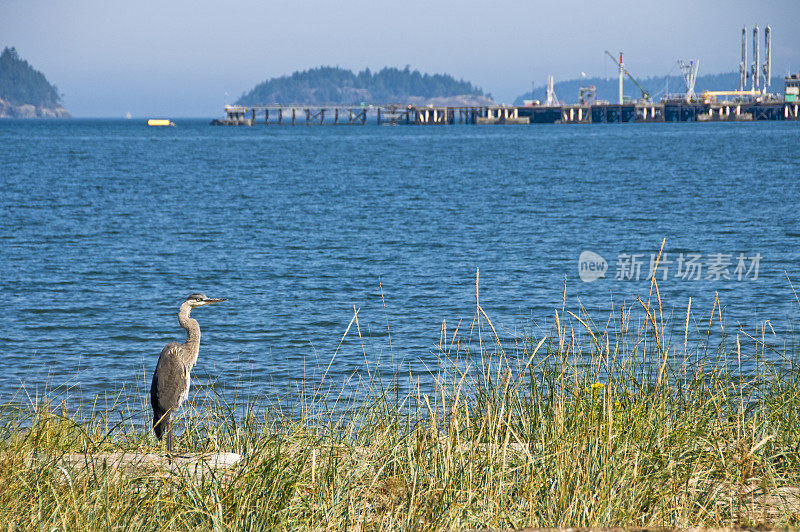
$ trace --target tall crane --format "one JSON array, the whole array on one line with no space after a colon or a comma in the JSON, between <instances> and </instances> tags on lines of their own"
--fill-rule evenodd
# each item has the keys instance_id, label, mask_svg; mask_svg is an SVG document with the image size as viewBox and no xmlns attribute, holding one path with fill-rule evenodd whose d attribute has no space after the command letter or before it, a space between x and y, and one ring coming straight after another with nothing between
<instances>
[{"instance_id":1,"label":"tall crane","mask_svg":"<svg viewBox=\"0 0 800 532\"><path fill-rule=\"evenodd\" d=\"M699 67L699 59L689 61L688 63L678 59L678 65L683 75L686 89L685 98L685 102L690 102L695 96L694 88Z\"/></svg>"},{"instance_id":2,"label":"tall crane","mask_svg":"<svg viewBox=\"0 0 800 532\"><path fill-rule=\"evenodd\" d=\"M624 67L622 62L617 60L610 52L606 50L605 52L619 68L621 72L624 72L628 77L639 89L642 94L642 98L646 101L650 101L651 97L648 91L643 88L637 81Z\"/></svg>"}]
</instances>

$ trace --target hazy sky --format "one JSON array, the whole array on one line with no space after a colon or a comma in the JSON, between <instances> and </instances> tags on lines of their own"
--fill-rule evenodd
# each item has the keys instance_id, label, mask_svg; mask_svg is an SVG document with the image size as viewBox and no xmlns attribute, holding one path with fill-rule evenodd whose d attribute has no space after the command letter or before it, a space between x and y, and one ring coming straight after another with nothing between
<instances>
[{"instance_id":1,"label":"hazy sky","mask_svg":"<svg viewBox=\"0 0 800 532\"><path fill-rule=\"evenodd\" d=\"M448 73L475 83L502 102L509 102L551 73L558 79L576 78L583 72L604 77L616 75L603 50L624 51L626 64L636 77L669 73L678 59L700 58L700 74L738 70L741 26L772 25L774 75L800 70L800 0L659 1L577 1L467 0L460 2L426 1L342 0L335 2L307 0L281 1L230 0L226 2L150 0L0 0L0 46L15 46L22 57L44 73L64 94L65 107L75 116L124 116L206 117L222 115L222 107L262 80L319 65L334 65L354 69L409 65L422 71Z\"/></svg>"}]
</instances>

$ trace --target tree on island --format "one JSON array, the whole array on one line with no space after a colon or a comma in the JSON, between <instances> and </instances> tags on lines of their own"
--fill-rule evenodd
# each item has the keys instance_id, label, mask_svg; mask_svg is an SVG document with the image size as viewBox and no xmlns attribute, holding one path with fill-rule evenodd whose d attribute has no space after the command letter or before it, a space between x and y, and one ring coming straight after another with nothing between
<instances>
[{"instance_id":1,"label":"tree on island","mask_svg":"<svg viewBox=\"0 0 800 532\"><path fill-rule=\"evenodd\" d=\"M57 87L49 82L43 74L34 68L26 61L20 58L15 48L6 47L0 55L0 98L13 105L32 105L37 107L52 108L60 106L61 99Z\"/></svg>"}]
</instances>

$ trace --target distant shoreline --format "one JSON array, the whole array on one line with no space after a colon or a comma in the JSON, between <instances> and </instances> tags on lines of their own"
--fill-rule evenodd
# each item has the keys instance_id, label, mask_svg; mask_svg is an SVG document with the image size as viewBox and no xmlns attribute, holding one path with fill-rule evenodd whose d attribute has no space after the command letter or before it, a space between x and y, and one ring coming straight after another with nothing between
<instances>
[{"instance_id":1,"label":"distant shoreline","mask_svg":"<svg viewBox=\"0 0 800 532\"><path fill-rule=\"evenodd\" d=\"M15 105L8 102L0 98L0 118L34 119L49 118L72 118L65 108L61 106L52 107L36 106L31 104Z\"/></svg>"}]
</instances>

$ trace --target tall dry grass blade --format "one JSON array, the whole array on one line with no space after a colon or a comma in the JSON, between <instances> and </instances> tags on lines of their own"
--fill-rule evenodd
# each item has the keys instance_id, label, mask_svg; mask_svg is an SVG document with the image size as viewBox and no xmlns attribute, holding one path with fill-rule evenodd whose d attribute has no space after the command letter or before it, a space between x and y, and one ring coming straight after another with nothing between
<instances>
[{"instance_id":1,"label":"tall dry grass blade","mask_svg":"<svg viewBox=\"0 0 800 532\"><path fill-rule=\"evenodd\" d=\"M476 306L476 313L480 316L482 315L486 321L489 325L493 333L496 342L502 353L505 354L505 353L495 328L488 316L480 304L479 299L479 268L476 268L475 294Z\"/></svg>"},{"instance_id":2,"label":"tall dry grass blade","mask_svg":"<svg viewBox=\"0 0 800 532\"><path fill-rule=\"evenodd\" d=\"M602 348L600 344L595 335L588 325L579 317L570 311L567 311L571 316L584 326L584 327L590 335L595 345L599 351L602 351Z\"/></svg>"},{"instance_id":3,"label":"tall dry grass blade","mask_svg":"<svg viewBox=\"0 0 800 532\"><path fill-rule=\"evenodd\" d=\"M477 307L489 325L494 335L495 340L502 353L505 354L505 352L503 348L498 335L490 319L481 306Z\"/></svg>"},{"instance_id":4,"label":"tall dry grass blade","mask_svg":"<svg viewBox=\"0 0 800 532\"><path fill-rule=\"evenodd\" d=\"M440 354L444 353L443 346L443 341L445 346L447 340L446 323L446 319L443 317L442 321L440 333L440 338L438 346L438 350Z\"/></svg>"},{"instance_id":5,"label":"tall dry grass blade","mask_svg":"<svg viewBox=\"0 0 800 532\"><path fill-rule=\"evenodd\" d=\"M740 327L737 331L737 333L741 334L752 340L754 342L764 350L769 350L779 359L785 362L789 362L789 358L787 358L786 354L779 351L770 345L765 342L763 324L762 325L762 338L760 339L757 338L748 333Z\"/></svg>"},{"instance_id":6,"label":"tall dry grass blade","mask_svg":"<svg viewBox=\"0 0 800 532\"><path fill-rule=\"evenodd\" d=\"M715 299L713 303L712 308L711 314L709 320L706 338L706 346L708 343L710 338L710 334L713 322L714 315L717 307L719 303L718 292L715 292Z\"/></svg>"},{"instance_id":7,"label":"tall dry grass blade","mask_svg":"<svg viewBox=\"0 0 800 532\"><path fill-rule=\"evenodd\" d=\"M660 359L659 371L657 381L657 388L660 388L664 371L666 367L668 349L663 351L657 322L654 315L641 299L638 295L637 298L644 310L648 319L653 327L655 340L656 340L657 351L661 360Z\"/></svg>"},{"instance_id":8,"label":"tall dry grass blade","mask_svg":"<svg viewBox=\"0 0 800 532\"><path fill-rule=\"evenodd\" d=\"M389 342L390 352L393 358L393 350L391 334L386 306L383 289L382 288L382 281L379 275L379 284L382 306L383 304L383 310L386 323L388 338Z\"/></svg>"},{"instance_id":9,"label":"tall dry grass blade","mask_svg":"<svg viewBox=\"0 0 800 532\"><path fill-rule=\"evenodd\" d=\"M479 268L476 268L475 290L475 291L476 313L480 307L479 296Z\"/></svg>"},{"instance_id":10,"label":"tall dry grass blade","mask_svg":"<svg viewBox=\"0 0 800 532\"><path fill-rule=\"evenodd\" d=\"M658 308L659 312L659 317L660 329L663 333L664 328L663 311L662 301L660 296L660 292L657 281L653 281L653 285L655 289L657 297Z\"/></svg>"},{"instance_id":11,"label":"tall dry grass blade","mask_svg":"<svg viewBox=\"0 0 800 532\"><path fill-rule=\"evenodd\" d=\"M798 296L789 277L787 272L785 270L785 274L795 297L795 299L798 304L799 307L800 305L800 299L798 299Z\"/></svg>"},{"instance_id":12,"label":"tall dry grass blade","mask_svg":"<svg viewBox=\"0 0 800 532\"><path fill-rule=\"evenodd\" d=\"M559 314L556 308L554 312L555 316L555 320L557 329L558 343L558 352L559 354L563 353L563 348L564 338L559 318Z\"/></svg>"},{"instance_id":13,"label":"tall dry grass blade","mask_svg":"<svg viewBox=\"0 0 800 532\"><path fill-rule=\"evenodd\" d=\"M331 359L321 380L320 385L321 386L328 374L331 366L337 355L340 348L352 325L357 318L357 315L360 309L356 310L354 305L354 315L351 319L342 337L339 342L335 351Z\"/></svg>"},{"instance_id":14,"label":"tall dry grass blade","mask_svg":"<svg viewBox=\"0 0 800 532\"><path fill-rule=\"evenodd\" d=\"M653 288L654 283L657 271L658 271L658 267L665 242L666 238L664 238L655 261L651 274L650 281L651 279L650 286L648 296L648 306L650 305Z\"/></svg>"},{"instance_id":15,"label":"tall dry grass blade","mask_svg":"<svg viewBox=\"0 0 800 532\"><path fill-rule=\"evenodd\" d=\"M462 323L463 318L460 318L458 323L454 332L448 348L448 355L449 355L452 349L453 343L455 342L456 336L460 327L461 321Z\"/></svg>"},{"instance_id":16,"label":"tall dry grass blade","mask_svg":"<svg viewBox=\"0 0 800 532\"><path fill-rule=\"evenodd\" d=\"M641 299L638 295L637 299L641 305L646 314L647 320L650 322L653 329L659 354L661 353L659 329L658 328L658 324L653 313L650 310L646 304Z\"/></svg>"},{"instance_id":17,"label":"tall dry grass blade","mask_svg":"<svg viewBox=\"0 0 800 532\"><path fill-rule=\"evenodd\" d=\"M692 299L690 295L688 302L685 321L684 342L683 344L684 348L684 353L686 352L688 339L688 328L690 315L691 303Z\"/></svg>"},{"instance_id":18,"label":"tall dry grass blade","mask_svg":"<svg viewBox=\"0 0 800 532\"><path fill-rule=\"evenodd\" d=\"M368 374L371 378L369 363L367 359L365 348L362 335L360 329L359 322L357 316L357 311L355 305L353 305L355 323L357 328L357 332L362 350L362 353Z\"/></svg>"},{"instance_id":19,"label":"tall dry grass blade","mask_svg":"<svg viewBox=\"0 0 800 532\"><path fill-rule=\"evenodd\" d=\"M526 374L528 369L539 350L544 343L547 339L546 335L545 337L541 339L533 351L527 362L520 373L522 375ZM519 386L523 381L521 377L518 381L517 386Z\"/></svg>"},{"instance_id":20,"label":"tall dry grass blade","mask_svg":"<svg viewBox=\"0 0 800 532\"><path fill-rule=\"evenodd\" d=\"M741 346L739 338L739 334L737 334L736 337L737 360L738 364L738 375L740 378L742 374L741 371Z\"/></svg>"}]
</instances>

